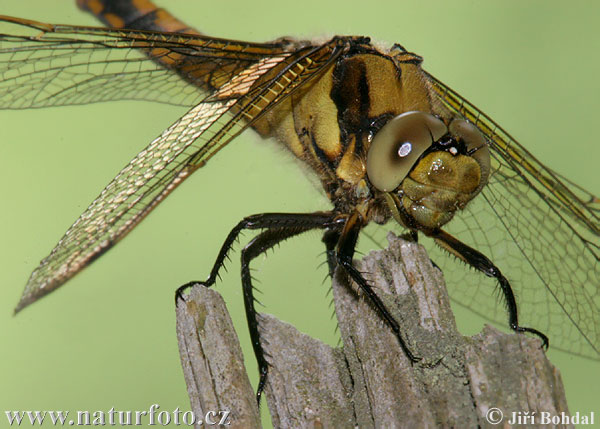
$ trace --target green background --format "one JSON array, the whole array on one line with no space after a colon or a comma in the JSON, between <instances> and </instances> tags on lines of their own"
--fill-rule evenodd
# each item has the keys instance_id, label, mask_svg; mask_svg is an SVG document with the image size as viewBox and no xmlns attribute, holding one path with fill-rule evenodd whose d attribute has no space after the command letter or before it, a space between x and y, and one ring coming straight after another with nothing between
<instances>
[{"instance_id":1,"label":"green background","mask_svg":"<svg viewBox=\"0 0 600 429\"><path fill-rule=\"evenodd\" d=\"M196 174L121 243L66 286L13 318L12 310L31 271L118 170L185 110L142 102L119 102L85 106L0 112L0 262L0 344L0 410L145 410L155 402L164 410L189 407L179 362L175 333L173 290L186 281L205 278L226 232L243 216L266 211L295 212L329 208L328 202L291 159L272 143L261 141L249 133L233 143ZM172 0L159 2L191 25L212 36L262 41L285 35L307 38L345 34L368 35L387 44L397 42L424 56L426 69L483 109L545 163L591 191L600 192L600 146L596 134L600 93L600 33L597 28L600 2L528 1L406 1L353 3L346 1L261 2ZM320 235L314 233L283 244L279 250L254 264L267 310L331 344L337 342L326 290ZM562 373L571 412L595 412L600 421L600 364L550 350L549 357ZM48 22L95 25L95 19L79 11L71 1L2 1L0 13ZM234 318L245 351L250 351L243 313L237 252L229 271L218 285ZM466 333L478 332L483 322L463 323ZM246 353L253 378L256 374L253 355Z\"/></svg>"}]
</instances>

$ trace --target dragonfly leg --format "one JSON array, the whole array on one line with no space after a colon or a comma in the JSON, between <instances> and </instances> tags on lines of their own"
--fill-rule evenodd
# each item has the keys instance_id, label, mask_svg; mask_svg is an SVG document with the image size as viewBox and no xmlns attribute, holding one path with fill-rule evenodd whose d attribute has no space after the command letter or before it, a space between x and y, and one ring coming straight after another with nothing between
<instances>
[{"instance_id":1,"label":"dragonfly leg","mask_svg":"<svg viewBox=\"0 0 600 429\"><path fill-rule=\"evenodd\" d=\"M259 321L258 314L255 308L254 288L252 284L252 277L250 271L250 262L257 257L281 242L293 236L298 235L312 228L310 227L291 227L286 229L280 228L274 228L264 231L255 237L241 252L241 273L245 310L251 341L259 370L259 381L256 395L257 401L260 405L260 399L267 380L268 370L268 364L262 344L259 326Z\"/></svg>"},{"instance_id":2,"label":"dragonfly leg","mask_svg":"<svg viewBox=\"0 0 600 429\"><path fill-rule=\"evenodd\" d=\"M243 219L230 231L222 245L207 279L203 281L191 281L181 286L176 290L175 299L176 305L180 300L184 300L183 294L185 290L195 285L202 285L206 287L212 287L219 276L219 272L224 266L230 251L242 231L247 229L251 230L275 228L286 228L288 224L293 224L289 218L297 219L298 223L293 226L297 228L301 222L309 229L320 228L326 228L332 226L338 221L333 221L333 214L328 212L314 212L316 213L302 214L266 213L249 216Z\"/></svg>"},{"instance_id":3,"label":"dragonfly leg","mask_svg":"<svg viewBox=\"0 0 600 429\"><path fill-rule=\"evenodd\" d=\"M333 279L334 277L335 270L337 266L336 253L335 248L339 240L340 235L340 231L336 229L327 229L323 235L322 240L326 247L326 252L328 268L330 278Z\"/></svg>"},{"instance_id":4,"label":"dragonfly leg","mask_svg":"<svg viewBox=\"0 0 600 429\"><path fill-rule=\"evenodd\" d=\"M393 331L407 357L413 362L417 362L421 360L411 352L401 334L399 324L391 314L383 302L376 294L370 285L362 275L354 266L352 261L360 230L363 226L360 215L355 213L347 221L338 241L336 256L337 262L366 295L373 305L378 313Z\"/></svg>"},{"instance_id":5,"label":"dragonfly leg","mask_svg":"<svg viewBox=\"0 0 600 429\"><path fill-rule=\"evenodd\" d=\"M258 364L260 377L257 392L257 402L259 403L267 378L268 366L260 338L258 314L254 305L255 301L250 270L250 263L253 259L284 240L312 229L330 229L341 228L344 219L337 219L333 213L325 212L318 212L306 214L266 213L249 216L238 223L230 232L223 243L207 280L198 282L189 282L177 289L176 300L183 299L182 294L184 289L198 284L210 287L215 283L220 271L224 264L233 245L242 231L247 229L254 230L260 229L264 230L248 243L241 252L241 273L246 315L252 344Z\"/></svg>"},{"instance_id":6,"label":"dragonfly leg","mask_svg":"<svg viewBox=\"0 0 600 429\"><path fill-rule=\"evenodd\" d=\"M463 261L484 274L497 280L505 300L508 316L510 328L516 332L527 332L538 336L542 341L542 347L547 349L549 344L548 338L545 334L534 328L520 326L518 322L518 310L516 300L512 289L508 281L490 259L478 251L468 246L446 232L441 230L437 230L430 233L438 245L450 253L456 256Z\"/></svg>"}]
</instances>

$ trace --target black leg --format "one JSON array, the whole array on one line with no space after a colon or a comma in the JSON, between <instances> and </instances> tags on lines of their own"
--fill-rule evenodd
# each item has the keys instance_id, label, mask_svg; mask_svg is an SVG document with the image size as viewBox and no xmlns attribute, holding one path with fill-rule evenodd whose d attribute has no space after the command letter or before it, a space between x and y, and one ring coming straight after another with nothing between
<instances>
[{"instance_id":1,"label":"black leg","mask_svg":"<svg viewBox=\"0 0 600 429\"><path fill-rule=\"evenodd\" d=\"M510 328L516 332L528 332L538 336L542 341L542 347L547 349L549 344L548 336L533 328L520 326L518 322L518 313L517 304L510 284L497 267L483 254L461 242L451 235L441 230L437 230L428 234L435 239L438 245L465 262L488 276L496 278L499 284L504 297L507 310Z\"/></svg>"},{"instance_id":2,"label":"black leg","mask_svg":"<svg viewBox=\"0 0 600 429\"><path fill-rule=\"evenodd\" d=\"M407 234L414 243L418 243L418 233L416 230L410 229L412 230L409 230L408 234Z\"/></svg>"},{"instance_id":3,"label":"black leg","mask_svg":"<svg viewBox=\"0 0 600 429\"><path fill-rule=\"evenodd\" d=\"M251 340L258 365L260 377L257 392L257 402L260 403L260 398L266 382L268 371L268 366L260 339L258 315L254 306L254 298L249 265L253 259L282 241L286 239L312 229L342 229L345 218L336 218L334 214L326 212L317 212L308 214L293 214L269 213L250 216L239 222L230 232L223 243L207 280L203 281L189 282L177 289L176 294L176 302L183 298L182 294L185 289L197 284L210 287L214 284L233 244L243 229L255 230L260 228L265 230L258 235L242 250L241 257L242 262L241 272L245 309Z\"/></svg>"},{"instance_id":4,"label":"black leg","mask_svg":"<svg viewBox=\"0 0 600 429\"><path fill-rule=\"evenodd\" d=\"M175 298L176 304L180 299L183 300L183 292L190 287L199 284L208 287L212 287L219 276L219 272L228 257L228 254L241 232L246 229L251 230L277 228L283 229L288 228L297 228L306 227L307 229L324 228L332 228L339 224L341 228L343 219L334 219L334 214L327 212L314 212L316 213L302 214L268 213L258 214L246 217L242 220L230 231L220 249L214 264L208 277L205 281L191 281L179 287L176 291Z\"/></svg>"},{"instance_id":5,"label":"black leg","mask_svg":"<svg viewBox=\"0 0 600 429\"><path fill-rule=\"evenodd\" d=\"M394 318L359 271L353 265L352 260L360 231L363 226L361 217L358 213L354 213L347 221L339 239L337 253L337 262L363 291L374 306L377 312L390 327L397 337L401 347L407 356L412 362L416 362L420 360L410 350L407 346L401 334L398 322Z\"/></svg>"},{"instance_id":6,"label":"black leg","mask_svg":"<svg viewBox=\"0 0 600 429\"><path fill-rule=\"evenodd\" d=\"M322 240L326 247L326 253L328 266L329 276L333 279L337 265L336 254L335 248L339 240L340 235L340 231L337 229L327 229L323 235Z\"/></svg>"},{"instance_id":7,"label":"black leg","mask_svg":"<svg viewBox=\"0 0 600 429\"><path fill-rule=\"evenodd\" d=\"M250 270L250 262L255 258L279 243L289 238L314 228L310 227L291 227L285 229L277 228L269 229L256 236L241 252L241 274L246 316L253 348L259 369L259 381L256 395L258 404L260 402L260 398L266 382L268 373L268 364L266 360L260 337L258 315L254 306L255 302L251 275Z\"/></svg>"}]
</instances>

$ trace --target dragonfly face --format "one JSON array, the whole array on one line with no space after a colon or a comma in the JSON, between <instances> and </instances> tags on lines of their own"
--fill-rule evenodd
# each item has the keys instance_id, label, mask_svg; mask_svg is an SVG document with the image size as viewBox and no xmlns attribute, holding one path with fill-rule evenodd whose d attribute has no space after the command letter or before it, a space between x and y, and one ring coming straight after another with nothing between
<instances>
[{"instance_id":1,"label":"dragonfly face","mask_svg":"<svg viewBox=\"0 0 600 429\"><path fill-rule=\"evenodd\" d=\"M338 155L348 153L357 154L347 150L347 146L341 151L335 152L335 147L330 147L324 144L322 146L333 150L324 153L331 155L330 158L320 156L315 152L313 160L304 160L308 163L314 162L313 169L318 173L321 180L326 185L326 190L329 194L333 202L337 204L336 208L339 213L349 213L351 208L362 208L359 200L367 195L374 198L380 192L388 192L387 188L375 189L371 186L373 183L368 174L368 153L368 144L363 144L363 153L358 162L363 164L362 167L356 167L356 157L352 156L345 158ZM414 182L404 180L401 185L401 189L394 188L394 194L397 198L390 202L380 195L380 199L376 202L366 208L372 211L367 210L364 214L366 218L382 222L395 215L394 210L399 210L402 208L409 213L416 210L411 209L412 205L411 201L417 201L421 202L425 196L419 192L424 192L421 188L422 183L414 179L418 177L419 170L426 171L431 171L427 168L436 162L427 162L419 167L410 171L411 178ZM440 99L447 100L450 105L435 104L424 107L422 105L406 107L400 110L394 110L390 112L368 115L367 116L371 122L375 122L376 126L380 131L388 123L390 119L404 112L413 110L434 113L435 116L441 118L446 126L450 126L452 120L456 118L464 118L481 127L479 132L486 135L489 138L494 135L494 131L490 128L486 128L485 123L479 124L476 117L470 115L466 112L461 111L458 104L453 104L453 98L454 94L450 91L446 92L449 88L441 87L442 93L438 93ZM503 175L503 171L513 172L511 162L526 159L530 159L528 157L520 158L521 152L512 152L509 150L506 155L509 161L503 164L505 158L501 158L498 151L492 151L492 161L496 163L491 172L490 179L493 191L487 194L490 197L495 190L503 189L500 184L501 179L504 183L511 183L511 180L519 180L510 175ZM299 135L303 133L303 126L299 130L295 130L299 140L305 139L300 146L295 146L291 143L285 142L294 154L294 149L310 147L309 137L319 135L319 145L324 141L319 133L321 129L318 124L309 124L313 126L308 134ZM270 135L280 133L280 136L286 135L284 130L275 130L273 124L268 121L269 115L276 116L277 109L273 109L262 118L262 122L255 123L254 126L257 131L266 135ZM593 275L598 270L592 259L592 265L587 265L586 275L592 285L598 279ZM483 183L481 165L477 164L479 167L479 179L473 181L477 185L461 192L468 194L479 192L479 183ZM446 223L450 219L445 219L436 218L430 214L424 216L431 219L428 226L441 226ZM368 129L360 130L363 135L358 136L364 142L368 142L370 138L374 139L377 134ZM330 168L329 172L322 168L329 158L340 161ZM560 273L550 272L550 276L556 279L562 285L565 279ZM351 130L354 118L349 114L347 121L346 131ZM230 95L232 94L222 90L223 99L215 101L222 103L222 108L227 108L224 95ZM301 123L307 124L311 121L309 116L298 119L294 125ZM347 138L346 145L354 139L354 143L358 141L356 132L353 135L350 131L350 137ZM295 96L299 100L308 99L306 94L302 98L299 93L286 98L291 101ZM402 221L403 224L415 227L415 225L398 216ZM455 205L454 209L462 209L463 203L450 203ZM341 96L336 97L334 95L330 100L338 100L338 103L342 103ZM324 84L325 80L319 79L312 85ZM589 298L589 302L596 303L594 296L592 290L592 294ZM377 119L383 117L388 120L382 123L377 123ZM421 226L428 223L426 221L420 220L416 226ZM285 99L279 107L280 111L284 111ZM594 240L593 236L589 240L592 244L597 243L597 238ZM338 114L334 113L334 120L339 123ZM363 178L366 182L367 186L360 185ZM533 256L533 265L539 264ZM446 112L453 110L457 110L450 115ZM425 173L426 178L431 178L431 174ZM562 197L558 201L558 203L551 203L561 205ZM568 302L572 302L572 298L566 298ZM330 129L332 128L323 126L322 129ZM590 321L590 327L596 322ZM336 143L340 143L339 135ZM544 192L542 187L537 193L538 192ZM431 98L431 92L426 96ZM318 115L321 120L324 115ZM525 171L523 174L527 175L529 171ZM448 199L442 198L442 201L448 201ZM452 152L446 152L453 156ZM463 179L459 181L463 184ZM409 200L405 202L405 197ZM585 231L585 221L583 227ZM342 96L345 92L346 91L342 91ZM519 188L515 191L520 192ZM585 197L580 199L584 201ZM457 199L451 199L453 202ZM538 325L532 324L538 328ZM419 96L414 99L418 100ZM352 57L347 59L350 61ZM505 166L506 170L502 170ZM575 291L574 295L578 295ZM347 192L350 190L354 192Z\"/></svg>"},{"instance_id":2,"label":"dragonfly face","mask_svg":"<svg viewBox=\"0 0 600 429\"><path fill-rule=\"evenodd\" d=\"M367 160L369 180L378 191L382 192L393 217L404 227L428 232L441 227L450 221L456 211L464 208L468 202L476 196L487 183L490 170L490 157L485 138L476 127L463 120L453 120L448 126L441 120L433 115L421 112L406 112L388 121L382 129L378 130L370 148Z\"/></svg>"}]
</instances>

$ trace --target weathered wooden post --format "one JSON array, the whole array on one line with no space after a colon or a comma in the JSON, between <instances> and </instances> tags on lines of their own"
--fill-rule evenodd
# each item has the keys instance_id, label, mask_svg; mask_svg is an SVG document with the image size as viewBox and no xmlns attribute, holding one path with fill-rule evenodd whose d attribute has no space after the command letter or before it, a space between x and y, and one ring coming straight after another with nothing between
<instances>
[{"instance_id":1,"label":"weathered wooden post","mask_svg":"<svg viewBox=\"0 0 600 429\"><path fill-rule=\"evenodd\" d=\"M551 412L554 416L568 411L560 373L547 360L538 339L516 334L506 334L489 327L471 338L464 337L457 330L441 272L433 267L424 249L420 245L389 235L389 249L372 252L357 263L398 321L414 354L423 359L413 364L407 359L394 335L365 300L339 276L333 282L334 299L343 344L342 348L333 348L268 315L262 315L261 329L271 366L265 391L274 426L278 428L321 427L327 428L464 427L505 427L512 412ZM223 301L216 291L198 287L193 289L185 304L180 306L177 313L177 327L181 357L193 411L199 416L211 410L232 410L229 419L232 428L261 428L253 391L244 368L239 343Z\"/></svg>"}]
</instances>

